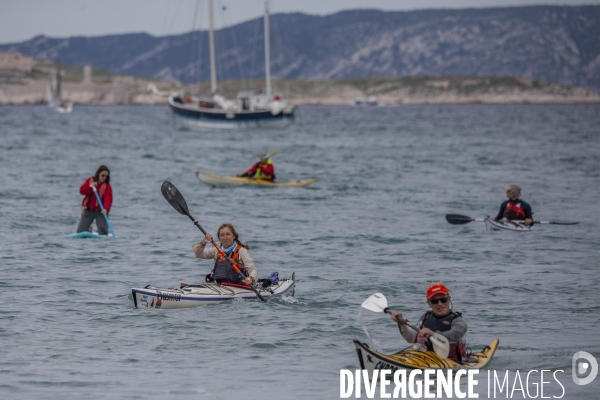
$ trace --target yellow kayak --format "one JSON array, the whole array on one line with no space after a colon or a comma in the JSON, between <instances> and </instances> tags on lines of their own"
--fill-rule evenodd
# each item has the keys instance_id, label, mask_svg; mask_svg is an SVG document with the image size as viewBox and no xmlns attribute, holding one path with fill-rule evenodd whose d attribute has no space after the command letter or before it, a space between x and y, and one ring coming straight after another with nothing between
<instances>
[{"instance_id":1,"label":"yellow kayak","mask_svg":"<svg viewBox=\"0 0 600 400\"><path fill-rule=\"evenodd\" d=\"M202 182L212 186L228 186L251 185L265 186L282 187L292 187L309 185L315 182L318 178L311 178L302 180L283 182L274 182L252 178L240 177L226 177L211 173L198 170L196 174L199 180Z\"/></svg>"},{"instance_id":2,"label":"yellow kayak","mask_svg":"<svg viewBox=\"0 0 600 400\"><path fill-rule=\"evenodd\" d=\"M369 348L367 344L354 340L354 342L359 359L361 368L369 370L369 376L372 376L374 370L390 369L393 373L397 370L404 369L408 370L419 369L480 369L485 367L491 359L499 343L499 339L494 339L490 345L485 347L482 351L473 353L460 363L448 358L444 359L440 358L434 351L424 351L414 350L410 347L390 355L386 355L375 351Z\"/></svg>"}]
</instances>

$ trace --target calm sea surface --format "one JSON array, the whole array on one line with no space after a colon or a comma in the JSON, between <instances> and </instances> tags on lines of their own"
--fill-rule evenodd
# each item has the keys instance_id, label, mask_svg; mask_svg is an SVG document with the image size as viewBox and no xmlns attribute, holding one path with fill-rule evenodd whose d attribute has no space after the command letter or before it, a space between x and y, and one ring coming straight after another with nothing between
<instances>
[{"instance_id":1,"label":"calm sea surface","mask_svg":"<svg viewBox=\"0 0 600 400\"><path fill-rule=\"evenodd\" d=\"M391 307L415 321L427 308L424 297L427 285L441 280L451 289L454 309L462 311L469 325L468 346L477 351L497 337L501 343L489 368L500 371L560 370L566 398L594 398L600 388L600 378L588 386L575 386L571 378L571 358L577 350L600 356L600 105L467 105L463 106L335 107L299 107L295 124L283 131L199 132L178 126L165 107L116 106L112 107L76 106L72 114L59 114L44 106L0 107L0 368L0 396L4 399L46 398L57 399L222 399L339 398L340 370L360 367L351 339L368 340L362 325L385 353L407 346L387 316L366 312L358 317L360 303L376 291L385 294ZM297 275L296 298L275 299L266 303L234 303L179 310L134 310L130 288L145 286L172 287L202 280L213 263L195 258L190 246L203 238L199 230L165 201L159 189L164 179L173 182L183 194L194 217L212 234L222 222L232 222L251 251L261 277L278 270L281 276ZM76 229L80 213L79 185L102 164L110 166L114 197L111 219L118 240L74 240L66 237ZM478 218L494 214L505 197L503 187L512 182L519 183L538 220L582 221L575 226L537 225L533 233L486 232L482 222L458 226L445 222L445 213L459 213ZM318 182L310 188L211 188L199 182L193 172L200 169L230 176L247 169L258 155L278 145L283 149L274 159L279 181L317 176ZM560 396L560 390L544 394Z\"/></svg>"}]
</instances>

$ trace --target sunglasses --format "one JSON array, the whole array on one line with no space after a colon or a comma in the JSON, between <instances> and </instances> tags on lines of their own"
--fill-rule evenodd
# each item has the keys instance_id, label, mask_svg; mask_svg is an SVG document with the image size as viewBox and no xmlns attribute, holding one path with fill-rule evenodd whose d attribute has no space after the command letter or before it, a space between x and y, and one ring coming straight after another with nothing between
<instances>
[{"instance_id":1,"label":"sunglasses","mask_svg":"<svg viewBox=\"0 0 600 400\"><path fill-rule=\"evenodd\" d=\"M439 303L440 303L444 304L448 302L449 298L447 297L441 297L443 298L431 299L430 298L429 302L434 305L436 305Z\"/></svg>"},{"instance_id":2,"label":"sunglasses","mask_svg":"<svg viewBox=\"0 0 600 400\"><path fill-rule=\"evenodd\" d=\"M98 176L103 177L107 177L110 175L106 174L101 174Z\"/></svg>"}]
</instances>

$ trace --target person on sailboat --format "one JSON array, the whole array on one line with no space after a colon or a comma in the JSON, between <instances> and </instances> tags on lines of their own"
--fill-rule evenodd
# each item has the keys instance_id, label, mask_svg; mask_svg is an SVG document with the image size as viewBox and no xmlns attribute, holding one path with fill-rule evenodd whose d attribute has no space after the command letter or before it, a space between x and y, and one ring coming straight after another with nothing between
<instances>
[{"instance_id":1,"label":"person on sailboat","mask_svg":"<svg viewBox=\"0 0 600 400\"><path fill-rule=\"evenodd\" d=\"M506 192L507 200L501 204L499 211L496 217L490 219L498 221L505 218L508 220L518 220L523 221L527 225L533 225L534 221L533 220L531 206L527 203L520 199L521 193L521 188L519 185L512 183L505 188Z\"/></svg>"},{"instance_id":2,"label":"person on sailboat","mask_svg":"<svg viewBox=\"0 0 600 400\"><path fill-rule=\"evenodd\" d=\"M108 235L109 231L107 222L103 215L109 213L113 200L112 188L110 184L110 172L107 166L101 165L93 176L88 178L80 188L80 194L85 196L82 202L83 209L77 231L78 233L90 230L92 224L95 219L98 230L98 234L103 235ZM92 187L95 187L104 208L102 211Z\"/></svg>"},{"instance_id":3,"label":"person on sailboat","mask_svg":"<svg viewBox=\"0 0 600 400\"><path fill-rule=\"evenodd\" d=\"M431 309L421 316L418 323L414 325L419 329L418 333L409 327L401 320L403 314L399 311L392 311L391 315L391 319L398 324L401 334L407 342L412 343L426 345L427 343L426 335L433 335L435 331L445 337L450 343L450 352L448 358L460 362L462 358L467 355L465 336L467 332L468 326L465 320L460 312L456 312L451 309L451 298L448 288L442 283L436 283L429 286L426 292L427 303Z\"/></svg>"},{"instance_id":4,"label":"person on sailboat","mask_svg":"<svg viewBox=\"0 0 600 400\"><path fill-rule=\"evenodd\" d=\"M261 160L256 163L249 169L245 172L236 176L241 177L246 177L250 178L266 180L271 182L275 182L275 171L274 166L270 158L265 154L261 155Z\"/></svg>"},{"instance_id":5,"label":"person on sailboat","mask_svg":"<svg viewBox=\"0 0 600 400\"><path fill-rule=\"evenodd\" d=\"M252 258L248 251L250 247L239 241L239 236L232 224L226 223L219 227L217 233L223 252L241 268L239 268L246 277L241 279L239 275L226 259L224 255L219 253L215 247L206 248L207 244L213 239L210 233L206 233L202 241L193 245L192 248L197 258L206 259L214 259L215 263L212 272L207 277L207 281L224 282L238 284L255 284L258 278L258 274Z\"/></svg>"}]
</instances>

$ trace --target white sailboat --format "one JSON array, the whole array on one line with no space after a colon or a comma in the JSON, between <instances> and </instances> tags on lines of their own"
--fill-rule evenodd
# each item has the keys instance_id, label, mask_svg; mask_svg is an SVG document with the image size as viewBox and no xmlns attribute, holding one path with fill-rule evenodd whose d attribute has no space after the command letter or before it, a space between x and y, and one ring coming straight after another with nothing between
<instances>
[{"instance_id":1,"label":"white sailboat","mask_svg":"<svg viewBox=\"0 0 600 400\"><path fill-rule=\"evenodd\" d=\"M270 62L269 25L269 1L265 0L264 31L265 61L265 91L242 91L238 93L236 101L228 100L217 94L217 83L214 38L213 15L213 0L208 0L209 10L209 41L211 84L211 97L203 98L192 96L183 96L176 94L169 96L168 104L173 114L192 126L201 128L218 129L240 129L264 127L285 128L293 121L295 107L283 101L279 95L272 95L271 90Z\"/></svg>"},{"instance_id":2,"label":"white sailboat","mask_svg":"<svg viewBox=\"0 0 600 400\"><path fill-rule=\"evenodd\" d=\"M48 105L53 108L57 111L61 113L68 113L72 112L73 108L72 102L64 101L62 100L61 77L61 73L60 60L57 56L57 67L56 84L56 88L53 87L53 83L51 74L49 74L47 85L47 95Z\"/></svg>"}]
</instances>

